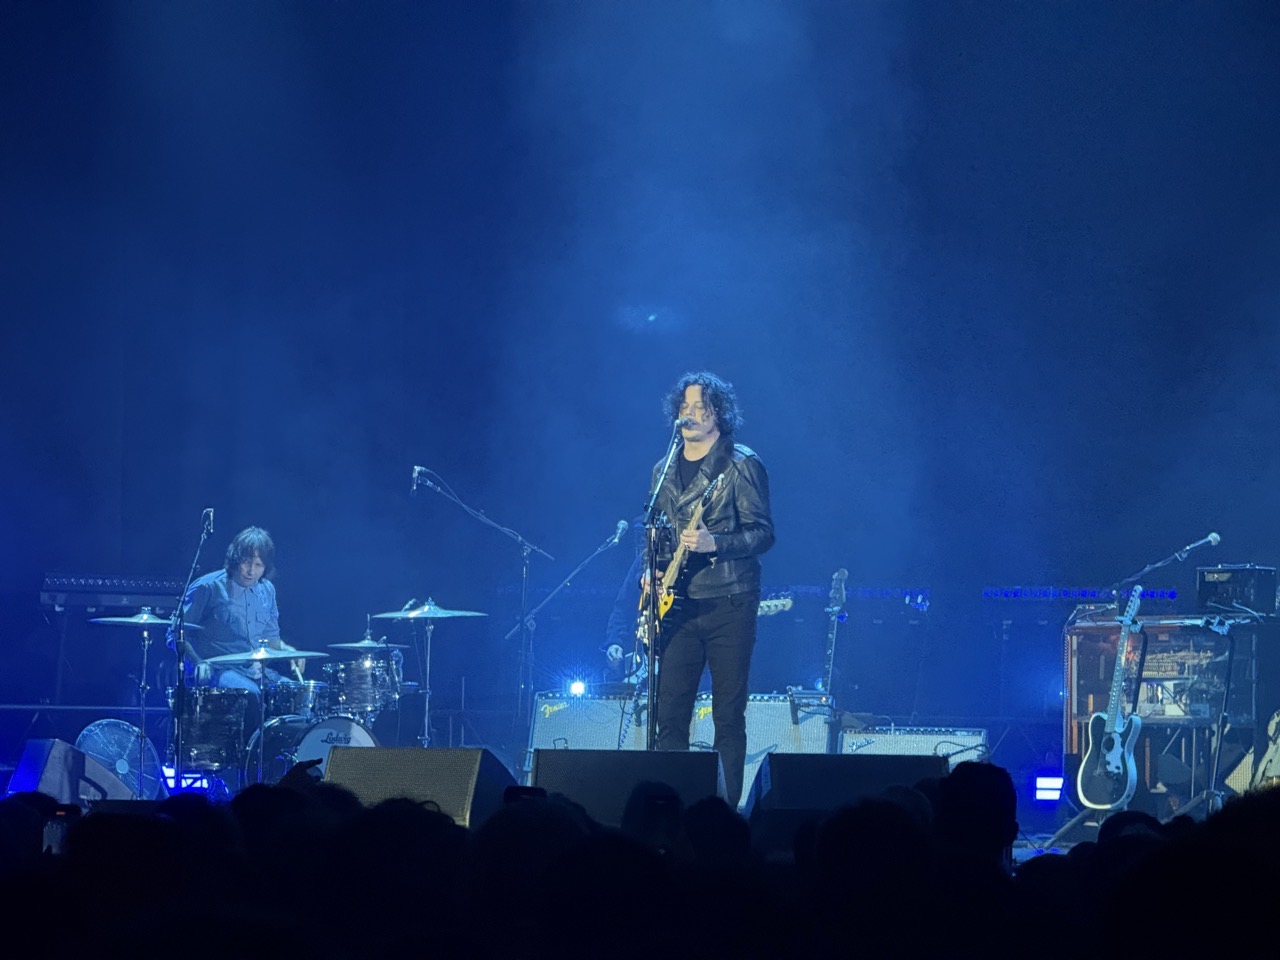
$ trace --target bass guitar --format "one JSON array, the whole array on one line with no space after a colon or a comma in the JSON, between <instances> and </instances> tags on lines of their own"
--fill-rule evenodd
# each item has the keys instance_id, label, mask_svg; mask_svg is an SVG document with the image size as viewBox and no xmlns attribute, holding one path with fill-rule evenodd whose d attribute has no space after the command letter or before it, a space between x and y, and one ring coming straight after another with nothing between
<instances>
[{"instance_id":1,"label":"bass guitar","mask_svg":"<svg viewBox=\"0 0 1280 960\"><path fill-rule=\"evenodd\" d=\"M1136 789L1137 772L1133 756L1142 721L1136 714L1123 715L1124 667L1129 638L1134 631L1135 619L1141 599L1142 586L1135 585L1123 614L1119 620L1120 628L1113 676L1106 713L1093 713L1089 721L1087 749L1077 774L1077 790L1082 805L1097 810L1113 810L1125 807Z\"/></svg>"}]
</instances>

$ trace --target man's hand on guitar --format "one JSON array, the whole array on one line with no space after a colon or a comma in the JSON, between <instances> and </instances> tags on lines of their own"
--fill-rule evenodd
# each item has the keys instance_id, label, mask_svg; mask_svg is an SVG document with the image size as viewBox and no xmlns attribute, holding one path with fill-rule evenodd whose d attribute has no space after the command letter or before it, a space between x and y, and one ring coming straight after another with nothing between
<instances>
[{"instance_id":1,"label":"man's hand on guitar","mask_svg":"<svg viewBox=\"0 0 1280 960\"><path fill-rule=\"evenodd\" d=\"M686 529L680 533L680 541L687 549L697 553L715 553L716 547L715 539L703 522L699 520L697 528L693 530Z\"/></svg>"}]
</instances>

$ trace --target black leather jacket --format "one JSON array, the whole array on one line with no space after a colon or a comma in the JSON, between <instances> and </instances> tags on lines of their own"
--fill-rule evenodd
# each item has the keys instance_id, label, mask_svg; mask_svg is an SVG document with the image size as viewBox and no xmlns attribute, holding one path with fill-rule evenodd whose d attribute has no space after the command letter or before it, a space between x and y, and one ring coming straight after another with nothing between
<instances>
[{"instance_id":1,"label":"black leather jacket","mask_svg":"<svg viewBox=\"0 0 1280 960\"><path fill-rule=\"evenodd\" d=\"M697 503L715 478L723 474L724 479L705 508L702 519L717 543L715 553L688 553L684 571L675 585L677 595L700 599L719 597L760 589L761 577L759 557L773 545L775 539L770 510L768 476L760 458L749 448L720 437L700 463L699 472L686 490L679 489L679 463L674 460L657 498L657 510L665 514L672 528L662 539L659 567L665 567L680 533L688 524ZM663 463L654 466L650 487L656 482Z\"/></svg>"}]
</instances>

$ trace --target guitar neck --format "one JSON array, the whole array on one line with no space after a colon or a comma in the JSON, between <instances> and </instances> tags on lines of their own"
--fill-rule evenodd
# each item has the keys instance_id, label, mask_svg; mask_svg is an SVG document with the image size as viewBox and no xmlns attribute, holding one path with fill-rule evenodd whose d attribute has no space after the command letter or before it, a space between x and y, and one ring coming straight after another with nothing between
<instances>
[{"instance_id":1,"label":"guitar neck","mask_svg":"<svg viewBox=\"0 0 1280 960\"><path fill-rule=\"evenodd\" d=\"M678 542L662 579L664 591L670 591L674 585L688 554L688 549L682 541ZM689 523L685 528L684 532L692 532L696 530L701 520L704 510L704 504L700 501L695 507Z\"/></svg>"},{"instance_id":2,"label":"guitar neck","mask_svg":"<svg viewBox=\"0 0 1280 960\"><path fill-rule=\"evenodd\" d=\"M1124 670L1129 638L1133 631L1133 625L1140 600L1142 587L1136 585L1123 615L1120 619L1121 629L1117 643L1116 659L1107 710L1106 728L1108 733L1114 733L1120 729L1124 679Z\"/></svg>"},{"instance_id":3,"label":"guitar neck","mask_svg":"<svg viewBox=\"0 0 1280 960\"><path fill-rule=\"evenodd\" d=\"M833 681L836 638L839 616L845 601L845 582L848 572L841 568L833 577L829 600L829 614L830 620L824 662L824 671L823 676L824 690L830 694Z\"/></svg>"}]
</instances>

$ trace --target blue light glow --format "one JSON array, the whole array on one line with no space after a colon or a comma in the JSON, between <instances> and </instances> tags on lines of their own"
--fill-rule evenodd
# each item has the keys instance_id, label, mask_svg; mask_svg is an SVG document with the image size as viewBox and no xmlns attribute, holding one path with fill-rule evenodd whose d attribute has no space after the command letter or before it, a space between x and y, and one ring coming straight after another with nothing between
<instances>
[{"instance_id":1,"label":"blue light glow","mask_svg":"<svg viewBox=\"0 0 1280 960\"><path fill-rule=\"evenodd\" d=\"M1051 776L1035 776L1034 800L1045 802L1056 802L1060 801L1065 778L1059 774Z\"/></svg>"}]
</instances>

